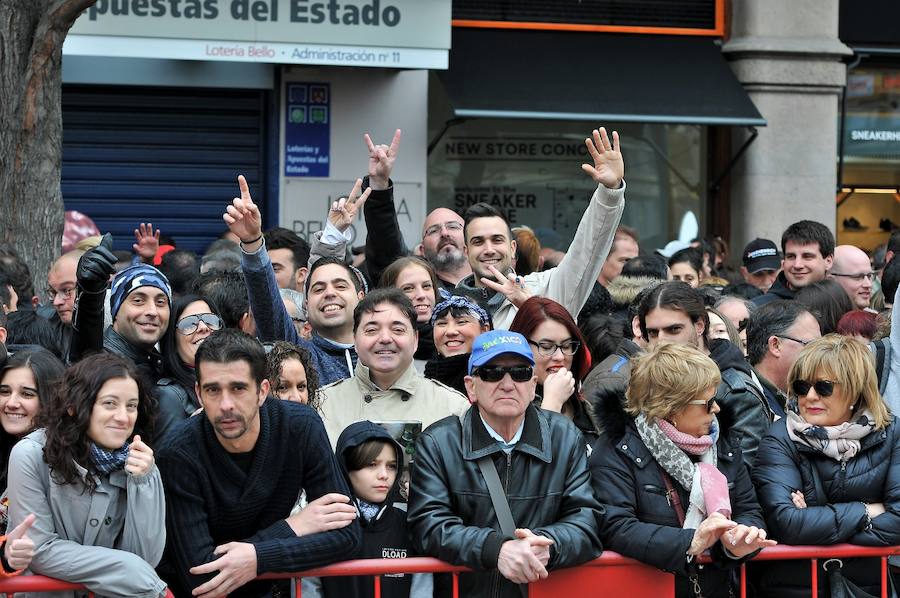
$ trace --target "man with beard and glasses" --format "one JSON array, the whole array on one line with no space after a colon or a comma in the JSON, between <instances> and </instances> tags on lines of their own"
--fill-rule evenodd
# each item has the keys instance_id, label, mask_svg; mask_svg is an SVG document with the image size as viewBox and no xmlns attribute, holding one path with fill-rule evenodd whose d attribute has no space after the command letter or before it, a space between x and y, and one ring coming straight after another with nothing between
<instances>
[{"instance_id":1,"label":"man with beard and glasses","mask_svg":"<svg viewBox=\"0 0 900 598\"><path fill-rule=\"evenodd\" d=\"M157 461L166 491L167 546L160 572L176 595L206 598L229 595L234 598L290 595L289 583L254 579L265 573L299 571L343 560L356 552L361 539L355 508L349 504L349 490L332 453L321 420L309 406L269 396L265 350L259 342L238 330L224 329L209 336L196 353L196 393L204 409L202 415L190 419L170 433L159 452ZM303 489L310 503L296 515L290 515Z\"/></svg>"},{"instance_id":2,"label":"man with beard and glasses","mask_svg":"<svg viewBox=\"0 0 900 598\"><path fill-rule=\"evenodd\" d=\"M464 226L464 220L459 214L447 208L437 208L427 215L423 228L423 235L421 243L416 247L416 254L421 256L431 263L440 282L442 287L449 292L453 292L458 282L472 274L472 270L464 251L465 245L463 232Z\"/></svg>"}]
</instances>

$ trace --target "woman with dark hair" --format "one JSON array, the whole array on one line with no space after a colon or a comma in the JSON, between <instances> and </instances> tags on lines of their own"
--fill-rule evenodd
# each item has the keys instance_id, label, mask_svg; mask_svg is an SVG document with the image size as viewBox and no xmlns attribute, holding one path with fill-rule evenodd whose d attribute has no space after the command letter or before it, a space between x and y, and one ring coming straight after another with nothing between
<instances>
[{"instance_id":1,"label":"woman with dark hair","mask_svg":"<svg viewBox=\"0 0 900 598\"><path fill-rule=\"evenodd\" d=\"M440 382L466 395L464 380L468 372L468 361L475 337L494 328L489 314L470 298L461 296L450 296L435 307L432 316L433 339L437 355L426 363L424 376Z\"/></svg>"},{"instance_id":2,"label":"woman with dark hair","mask_svg":"<svg viewBox=\"0 0 900 598\"><path fill-rule=\"evenodd\" d=\"M852 302L843 287L833 279L823 279L800 289L794 299L806 306L819 322L822 336L836 332L838 323L843 315L855 309Z\"/></svg>"},{"instance_id":3,"label":"woman with dark hair","mask_svg":"<svg viewBox=\"0 0 900 598\"><path fill-rule=\"evenodd\" d=\"M683 281L693 288L697 288L704 279L704 256L698 248L693 247L689 247L676 252L669 258L668 263L670 271L670 280Z\"/></svg>"},{"instance_id":4,"label":"woman with dark hair","mask_svg":"<svg viewBox=\"0 0 900 598\"><path fill-rule=\"evenodd\" d=\"M161 439L174 424L191 416L200 406L195 390L194 358L197 350L204 340L214 332L223 328L223 321L214 311L208 302L197 295L186 295L177 299L174 303L168 329L160 341L163 364L163 377L158 381L154 392L158 402L158 415L155 424L155 439Z\"/></svg>"},{"instance_id":5,"label":"woman with dark hair","mask_svg":"<svg viewBox=\"0 0 900 598\"><path fill-rule=\"evenodd\" d=\"M408 256L395 259L382 273L378 286L382 288L393 287L400 289L410 299L417 314L417 324L419 340L414 359L418 361L419 371L424 367L424 363L435 356L435 348L433 343L431 323L433 308L440 300L439 290L441 287L433 267L423 258L416 256Z\"/></svg>"},{"instance_id":6,"label":"woman with dark hair","mask_svg":"<svg viewBox=\"0 0 900 598\"><path fill-rule=\"evenodd\" d=\"M108 596L158 597L164 594L167 585L154 573L165 546L165 504L162 484L152 451L140 438L147 438L155 413L154 401L148 397L133 363L116 355L105 353L89 356L66 370L63 382L38 420L44 426L25 437L12 450L9 471L9 527L15 527L33 512L37 517L30 533L36 548L30 570L36 574L85 585L89 591ZM73 592L57 596L76 596Z\"/></svg>"},{"instance_id":7,"label":"woman with dark hair","mask_svg":"<svg viewBox=\"0 0 900 598\"><path fill-rule=\"evenodd\" d=\"M540 396L540 406L546 410L558 412L568 416L583 433L586 441L592 444L599 434L590 418L586 401L581 391L582 383L591 366L591 358L585 339L571 315L561 304L545 297L531 297L522 304L508 330L520 333L529 341L535 360L535 373L538 385L536 394Z\"/></svg>"},{"instance_id":8,"label":"woman with dark hair","mask_svg":"<svg viewBox=\"0 0 900 598\"><path fill-rule=\"evenodd\" d=\"M317 372L311 367L311 355L306 349L285 341L275 341L273 344L266 343L267 355L267 378L270 382L273 395L280 399L307 404L314 409L318 409L318 394L319 384Z\"/></svg>"},{"instance_id":9,"label":"woman with dark hair","mask_svg":"<svg viewBox=\"0 0 900 598\"><path fill-rule=\"evenodd\" d=\"M0 444L0 489L6 489L8 460L13 445L35 429L35 421L47 405L56 385L63 377L65 366L55 355L45 350L16 351L7 361L0 373ZM0 529L5 528L6 518L6 508L0 504Z\"/></svg>"}]
</instances>

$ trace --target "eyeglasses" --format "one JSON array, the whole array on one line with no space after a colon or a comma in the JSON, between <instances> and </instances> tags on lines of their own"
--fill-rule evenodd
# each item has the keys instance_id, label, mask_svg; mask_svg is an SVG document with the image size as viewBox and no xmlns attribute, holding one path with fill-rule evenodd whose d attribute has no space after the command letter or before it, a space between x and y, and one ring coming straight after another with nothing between
<instances>
[{"instance_id":1,"label":"eyeglasses","mask_svg":"<svg viewBox=\"0 0 900 598\"><path fill-rule=\"evenodd\" d=\"M558 344L551 341L541 340L543 341L537 341L528 340L529 344L537 348L538 353L548 357L554 355L558 348L565 356L573 356L579 349L581 345L580 341L574 340L569 340Z\"/></svg>"},{"instance_id":2,"label":"eyeglasses","mask_svg":"<svg viewBox=\"0 0 900 598\"><path fill-rule=\"evenodd\" d=\"M832 276L851 278L849 279L859 282L865 279L872 281L875 278L876 274L875 272L871 272L852 274L830 272Z\"/></svg>"},{"instance_id":3,"label":"eyeglasses","mask_svg":"<svg viewBox=\"0 0 900 598\"><path fill-rule=\"evenodd\" d=\"M52 302L56 297L57 295L61 295L65 299L71 299L75 292L75 287L70 287L57 290L52 287L48 287L45 291L48 297Z\"/></svg>"},{"instance_id":4,"label":"eyeglasses","mask_svg":"<svg viewBox=\"0 0 900 598\"><path fill-rule=\"evenodd\" d=\"M533 367L521 365L508 367L498 366L484 366L477 368L473 371L472 375L480 378L486 382L498 382L502 380L506 374L509 374L512 380L519 383L526 382L532 379L533 375Z\"/></svg>"},{"instance_id":5,"label":"eyeglasses","mask_svg":"<svg viewBox=\"0 0 900 598\"><path fill-rule=\"evenodd\" d=\"M705 405L707 413L711 413L714 405L716 401L716 397L714 396L707 400L700 400L700 399L688 401L688 404L695 405Z\"/></svg>"},{"instance_id":6,"label":"eyeglasses","mask_svg":"<svg viewBox=\"0 0 900 598\"><path fill-rule=\"evenodd\" d=\"M811 388L814 388L817 395L822 398L830 397L834 392L834 387L838 382L826 380L820 380L813 383L803 380L795 380L792 384L792 392L798 397L806 396Z\"/></svg>"},{"instance_id":7,"label":"eyeglasses","mask_svg":"<svg viewBox=\"0 0 900 598\"><path fill-rule=\"evenodd\" d=\"M203 313L184 317L177 322L176 327L179 333L185 336L191 335L197 331L202 321L210 330L216 331L222 329L222 321L220 317L215 314L209 313Z\"/></svg>"},{"instance_id":8,"label":"eyeglasses","mask_svg":"<svg viewBox=\"0 0 900 598\"><path fill-rule=\"evenodd\" d=\"M793 341L805 346L812 342L812 341L816 339L807 340L798 339L794 337L786 335L773 335L777 337Z\"/></svg>"},{"instance_id":9,"label":"eyeglasses","mask_svg":"<svg viewBox=\"0 0 900 598\"><path fill-rule=\"evenodd\" d=\"M436 224L429 227L425 230L425 236L433 236L439 234L444 227L449 232L457 232L463 230L463 223L455 221L451 221L441 224Z\"/></svg>"}]
</instances>

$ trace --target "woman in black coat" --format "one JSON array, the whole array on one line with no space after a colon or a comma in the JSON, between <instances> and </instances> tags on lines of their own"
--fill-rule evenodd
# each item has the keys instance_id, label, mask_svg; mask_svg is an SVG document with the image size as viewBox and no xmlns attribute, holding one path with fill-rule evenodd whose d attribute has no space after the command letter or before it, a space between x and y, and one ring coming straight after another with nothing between
<instances>
[{"instance_id":1,"label":"woman in black coat","mask_svg":"<svg viewBox=\"0 0 900 598\"><path fill-rule=\"evenodd\" d=\"M871 357L866 346L852 338L828 335L806 346L791 369L788 381L793 395L787 417L775 422L760 443L752 476L771 531L779 542L795 545L824 545L847 543L871 546L900 545L900 431L879 394ZM753 566L755 584L762 595L788 598L809 596L811 570L807 562L772 562ZM859 587L850 595L880 594L880 559L843 559L842 577ZM819 580L820 596L830 596L829 576L821 573L825 561L820 561ZM829 562L829 569L839 563Z\"/></svg>"},{"instance_id":2,"label":"woman in black coat","mask_svg":"<svg viewBox=\"0 0 900 598\"><path fill-rule=\"evenodd\" d=\"M625 406L613 395L603 402L596 414L604 430L590 457L593 489L606 511L599 519L604 547L676 575L676 597L727 597L734 588L734 572L739 564L773 542L766 539L762 515L741 454L739 439L721 436L715 415L719 410L714 398L721 374L713 361L693 346L664 343L634 359ZM712 565L696 565L694 558L709 549Z\"/></svg>"}]
</instances>

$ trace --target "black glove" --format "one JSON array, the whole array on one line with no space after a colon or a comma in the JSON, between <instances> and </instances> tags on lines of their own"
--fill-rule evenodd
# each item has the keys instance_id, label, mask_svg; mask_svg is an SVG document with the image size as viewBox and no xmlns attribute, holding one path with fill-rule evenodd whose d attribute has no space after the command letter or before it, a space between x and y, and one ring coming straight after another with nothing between
<instances>
[{"instance_id":1,"label":"black glove","mask_svg":"<svg viewBox=\"0 0 900 598\"><path fill-rule=\"evenodd\" d=\"M105 292L111 275L115 272L115 266L117 259L112 252L112 236L106 232L98 246L86 252L79 260L76 272L76 277L79 288L87 293L98 293Z\"/></svg>"}]
</instances>

